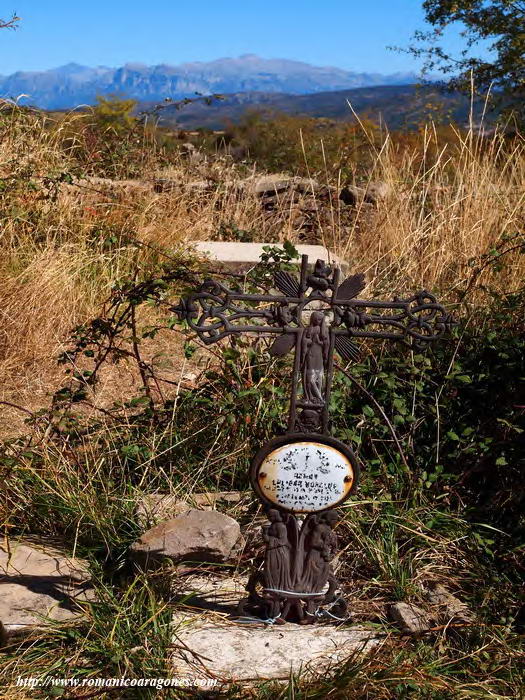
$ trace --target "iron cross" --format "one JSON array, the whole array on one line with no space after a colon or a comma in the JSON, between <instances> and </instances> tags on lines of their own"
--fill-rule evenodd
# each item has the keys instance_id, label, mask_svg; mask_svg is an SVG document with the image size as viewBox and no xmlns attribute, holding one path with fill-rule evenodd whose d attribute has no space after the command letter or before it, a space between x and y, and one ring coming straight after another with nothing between
<instances>
[{"instance_id":1,"label":"iron cross","mask_svg":"<svg viewBox=\"0 0 525 700\"><path fill-rule=\"evenodd\" d=\"M308 269L308 257L303 254L299 278L286 271L278 271L273 278L277 293L247 294L232 290L216 280L206 280L197 291L184 298L174 310L207 346L231 335L248 334L277 335L268 352L275 356L283 356L295 349L288 427L288 433L306 432L328 434L328 412L335 351L346 361L357 360L359 356L358 338L376 338L411 342L419 347L443 336L453 324L452 318L428 291L421 291L406 299L395 298L391 301L363 300L356 297L365 287L364 274L352 275L340 282L340 269L318 259L312 269Z\"/></svg>"}]
</instances>

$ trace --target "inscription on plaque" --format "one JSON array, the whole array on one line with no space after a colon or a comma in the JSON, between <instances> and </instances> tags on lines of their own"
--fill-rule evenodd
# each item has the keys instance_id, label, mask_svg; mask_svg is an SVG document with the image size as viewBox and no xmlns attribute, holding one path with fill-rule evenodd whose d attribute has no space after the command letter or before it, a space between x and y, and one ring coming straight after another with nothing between
<instances>
[{"instance_id":1,"label":"inscription on plaque","mask_svg":"<svg viewBox=\"0 0 525 700\"><path fill-rule=\"evenodd\" d=\"M305 441L285 444L270 452L258 468L257 481L262 494L267 500L289 511L300 513L305 513L321 511L341 503L350 492L354 479L354 470L347 456L335 448L318 442Z\"/></svg>"}]
</instances>

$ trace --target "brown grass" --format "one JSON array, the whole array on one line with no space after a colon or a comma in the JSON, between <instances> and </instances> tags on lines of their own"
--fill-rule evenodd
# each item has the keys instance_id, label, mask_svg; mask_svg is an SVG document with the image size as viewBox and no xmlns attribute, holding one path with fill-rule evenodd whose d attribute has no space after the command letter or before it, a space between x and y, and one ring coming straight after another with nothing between
<instances>
[{"instance_id":1,"label":"brown grass","mask_svg":"<svg viewBox=\"0 0 525 700\"><path fill-rule=\"evenodd\" d=\"M241 196L232 184L239 180L238 168L224 159L197 166L177 161L168 169L159 163L154 170L156 151L145 155L143 179L118 184L101 178L75 179L74 184L58 183L60 173L78 172L78 163L64 147L63 131L74 126L75 115L50 128L40 114L18 113L15 109L3 115L0 149L1 206L0 259L0 399L33 410L44 406L63 375L54 358L64 348L71 327L95 315L115 282L136 266L148 266L156 256L151 249L130 245L130 235L150 246L167 249L215 236L222 223L260 234L262 240L299 240L300 232L293 229L293 218L285 208L280 213L280 228L275 234L275 218L271 233L258 198L249 192ZM390 187L390 195L376 206L362 204L352 213L336 198L319 210L318 242L326 244L350 263L351 269L366 272L371 295L377 290L399 292L423 287L437 290L452 302L465 287L485 252L513 247L505 238L525 228L525 140L517 138L510 146L499 133L488 139L457 132L456 142L439 149L437 133L431 125L421 132L419 146L400 150L388 136L376 152L375 163L366 175L369 181L384 180ZM469 298L480 303L482 284L500 291L517 289L523 282L525 257L509 252L503 273L491 266L479 272ZM183 185L178 191L156 194L152 186L153 175L170 177ZM23 412L5 409L1 431L17 432ZM212 192L204 195L184 188L187 183L205 178L217 183Z\"/></svg>"},{"instance_id":2,"label":"brown grass","mask_svg":"<svg viewBox=\"0 0 525 700\"><path fill-rule=\"evenodd\" d=\"M375 280L384 279L390 286L397 279L416 287L436 288L445 293L462 288L470 277L473 263L482 255L502 244L506 238L525 228L525 140L521 139L509 146L501 135L496 134L490 139L481 139L470 132L462 135L458 130L456 144L448 144L433 155L438 137L431 125L421 133L421 142L418 149L404 150L400 159L391 140L387 138L369 175L370 180L382 180L390 185L392 194L386 203L358 229L352 230L349 237L339 242L343 257L354 260ZM501 278L493 271L482 280L500 291L517 289L522 282L524 269L523 259L518 254L507 259L505 273Z\"/></svg>"}]
</instances>

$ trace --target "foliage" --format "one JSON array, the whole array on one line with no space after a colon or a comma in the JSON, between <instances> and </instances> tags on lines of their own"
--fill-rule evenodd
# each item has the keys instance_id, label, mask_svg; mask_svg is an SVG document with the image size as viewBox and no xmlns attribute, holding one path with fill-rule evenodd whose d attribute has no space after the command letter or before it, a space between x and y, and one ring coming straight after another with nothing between
<instances>
[{"instance_id":1,"label":"foliage","mask_svg":"<svg viewBox=\"0 0 525 700\"><path fill-rule=\"evenodd\" d=\"M16 14L14 14L7 20L0 19L0 29L16 29L20 20L20 17L16 16Z\"/></svg>"},{"instance_id":2,"label":"foliage","mask_svg":"<svg viewBox=\"0 0 525 700\"><path fill-rule=\"evenodd\" d=\"M135 122L135 118L131 115L137 104L136 100L122 98L116 95L111 95L105 96L99 95L97 98L97 103L93 109L93 113L97 126L102 129L112 129L117 133L121 133L132 128Z\"/></svg>"},{"instance_id":3,"label":"foliage","mask_svg":"<svg viewBox=\"0 0 525 700\"><path fill-rule=\"evenodd\" d=\"M172 643L172 612L161 595L159 586L152 586L151 577L138 576L122 589L104 579L96 562L92 562L92 569L95 573L97 602L82 605L83 618L79 625L51 624L44 638L33 639L21 647L16 641L3 649L4 654L3 673L16 666L17 676L42 679L42 689L34 688L31 697L73 697L114 696L114 691L96 690L92 695L89 691L96 683L95 679L108 678L149 679L169 677L170 647ZM46 689L45 682L47 678L78 678L79 687L86 685L77 695L75 689L52 685ZM140 698L158 698L158 686L140 688ZM119 688L118 696L129 700L138 697L136 689ZM89 694L84 695L86 687Z\"/></svg>"},{"instance_id":4,"label":"foliage","mask_svg":"<svg viewBox=\"0 0 525 700\"><path fill-rule=\"evenodd\" d=\"M401 497L416 502L418 498L458 499L499 528L517 527L525 495L523 488L524 446L522 383L525 342L523 323L524 290L496 299L485 310L476 312L456 340L454 351L444 345L424 355L384 346L378 355L368 355L350 371L357 382L357 390L344 374L336 374L331 401L334 432L357 447L368 469L362 489L366 496L373 494L380 480L385 497ZM141 355L141 344L177 330L176 295L197 281L195 272L183 258L161 263L154 276L123 280L114 290L101 315L75 329L70 347L60 356L70 380L56 392L50 413L42 412L32 420L52 428L57 444L82 445L88 436L118 445L120 470L140 469L136 476L126 476L134 483L144 462L155 470L167 470L179 454L188 469L206 459L210 443L223 445L236 456L221 473L215 485L225 488L246 486L244 466L249 459L250 441L261 442L282 425L282 404L287 393L286 360L271 359L266 353L267 341L253 342L236 338L214 350L215 363L204 371L197 391L179 391L176 402L163 396L169 381ZM87 422L78 408L86 403L96 407L96 388L105 365L124 362L134 366L141 383L140 393L124 403L104 408L102 418ZM267 247L261 263L246 278L244 289L252 293L272 282L267 269L291 268L297 252L289 243L284 250ZM159 314L156 324L140 325L141 308L154 305ZM390 425L370 402L371 394L389 418ZM186 356L191 359L197 346L186 343ZM199 434L201 439L188 444L188 436ZM230 286L241 288L235 279L229 281ZM396 431L396 443L392 443L392 430Z\"/></svg>"},{"instance_id":5,"label":"foliage","mask_svg":"<svg viewBox=\"0 0 525 700\"><path fill-rule=\"evenodd\" d=\"M415 35L416 44L409 49L413 55L426 57L426 71L438 69L447 74L453 74L448 83L449 88L470 92L472 80L477 90L485 93L492 88L497 99L523 123L525 119L525 3L506 0L461 0L454 2L447 0L424 0L423 5L426 21L434 27L428 32L418 31ZM466 40L466 47L457 58L440 45L446 29L458 24L463 28L461 34ZM473 55L471 49L478 46L485 47L490 42L488 59Z\"/></svg>"},{"instance_id":6,"label":"foliage","mask_svg":"<svg viewBox=\"0 0 525 700\"><path fill-rule=\"evenodd\" d=\"M231 125L226 132L225 140L233 146L242 146L248 154L250 160L262 168L271 172L282 171L293 172L304 176L325 177L332 179L337 172L342 176L343 180L354 177L357 162L364 168L369 161L371 148L380 144L380 128L363 114L361 123L338 123L328 119L319 119L275 113L266 114L259 111L250 111L243 116L238 125Z\"/></svg>"},{"instance_id":7,"label":"foliage","mask_svg":"<svg viewBox=\"0 0 525 700\"><path fill-rule=\"evenodd\" d=\"M335 677L291 678L288 690L298 697L346 697L350 688L356 697L454 699L460 691L477 698L472 678L484 678L486 694L512 698L523 681L519 667L520 593L524 523L523 512L525 473L523 416L525 397L519 378L525 375L524 289L499 297L457 329L455 338L422 355L384 344L350 368L356 384L337 371L331 399L332 432L354 446L365 468L360 494L347 512L340 537L348 544L340 575L353 593L353 607L370 599L418 601L425 581L452 581L479 612L480 624L466 636L440 630L412 644L391 636L377 653L348 659ZM89 606L84 627L60 627L22 648L15 645L4 651L18 670L39 662L41 673L54 675L165 676L168 618L175 604L166 597L166 574L147 582L125 570L125 551L139 532L132 506L140 492L156 490L190 494L199 473L198 489L248 488L246 469L254 447L278 431L283 423L283 407L288 392L289 360L269 358L265 341L238 340L218 346L213 363L203 369L197 388L180 390L173 401L153 389L164 381L139 353L141 344L179 327L172 306L187 284L194 286L197 271L180 259L117 285L100 318L75 330L70 348L60 360L73 369L72 381L57 393L51 411L32 417L35 432L49 439L5 442L0 462L0 473L8 483L9 528L13 534L24 529L28 512L32 515L31 531L59 535L103 565L97 580L99 603ZM80 405L94 399L102 365L113 362L135 363L144 385L139 395L96 418L81 414ZM266 264L293 270L297 253L289 243L284 250L267 246L262 264L245 281L247 292L267 283ZM141 308L153 304L161 314L156 326L138 324ZM255 697L286 697L282 688L263 683ZM191 359L199 351L192 338L186 341L186 356ZM250 566L254 553L248 548L240 566ZM505 264L506 258L492 255L490 265ZM402 449L402 457L392 441L392 429ZM488 260L483 258L472 265L474 272ZM225 697L241 697L233 687ZM387 424L370 395L390 420Z\"/></svg>"}]
</instances>

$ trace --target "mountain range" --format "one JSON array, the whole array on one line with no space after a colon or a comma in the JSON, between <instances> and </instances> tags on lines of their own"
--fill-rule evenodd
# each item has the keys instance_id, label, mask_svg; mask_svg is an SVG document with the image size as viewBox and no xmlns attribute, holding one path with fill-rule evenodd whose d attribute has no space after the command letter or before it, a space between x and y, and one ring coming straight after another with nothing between
<instances>
[{"instance_id":1,"label":"mountain range","mask_svg":"<svg viewBox=\"0 0 525 700\"><path fill-rule=\"evenodd\" d=\"M119 68L100 66L94 68L72 63L58 68L36 72L18 72L8 76L0 76L0 97L19 100L21 104L30 104L43 109L67 109L96 102L97 95L118 94L133 98L141 102L158 102L169 98L176 100L200 94L225 93L282 93L300 95L382 85L407 85L418 81L415 73L397 73L386 75L375 73L357 73L333 67L321 67L286 59L266 59L247 53L237 58L222 58L209 62L185 63L177 66L165 65L148 66L136 63L129 63Z\"/></svg>"}]
</instances>

